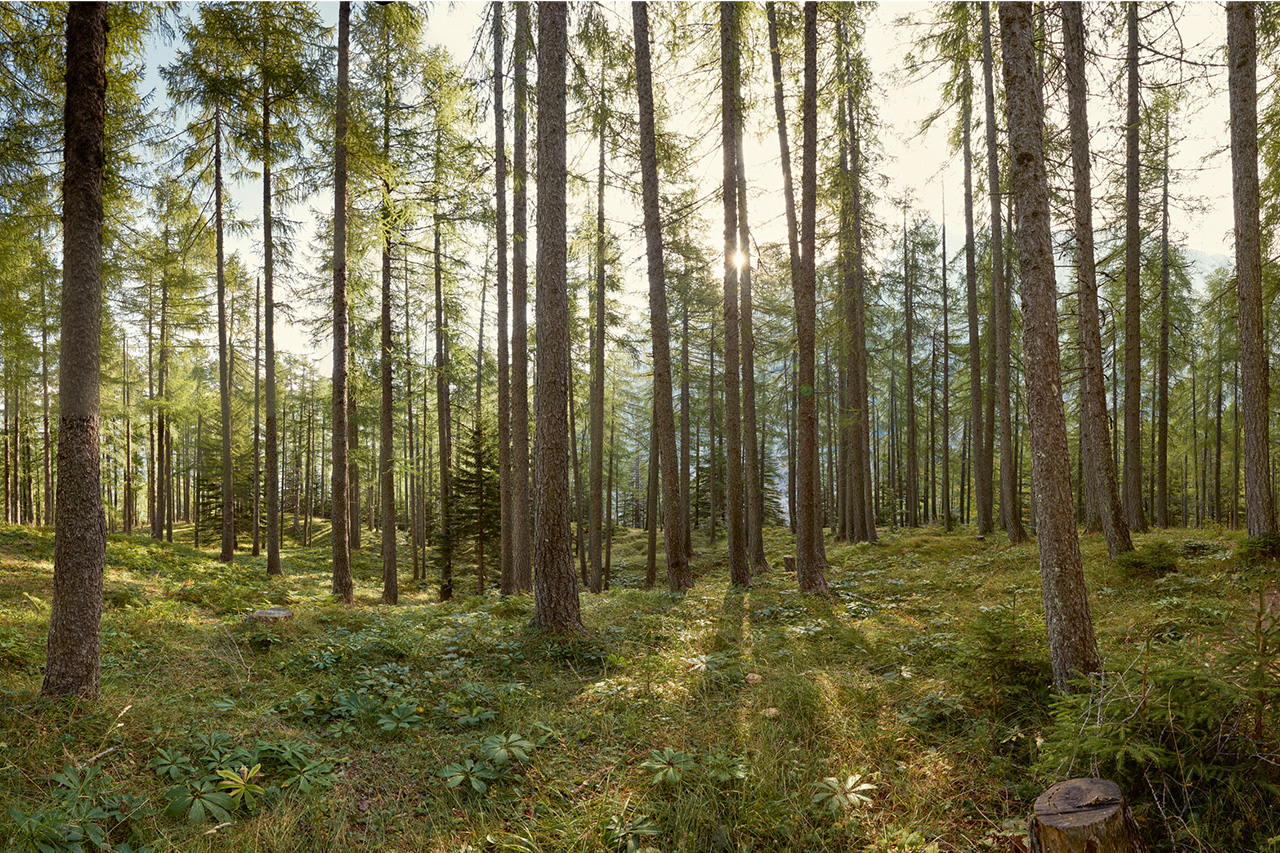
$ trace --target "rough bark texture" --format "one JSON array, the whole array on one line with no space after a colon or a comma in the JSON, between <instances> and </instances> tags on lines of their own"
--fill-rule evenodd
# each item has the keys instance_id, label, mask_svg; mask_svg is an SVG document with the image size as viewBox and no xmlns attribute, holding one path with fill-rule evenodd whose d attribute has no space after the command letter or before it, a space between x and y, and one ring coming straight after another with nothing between
<instances>
[{"instance_id":1,"label":"rough bark texture","mask_svg":"<svg viewBox=\"0 0 1280 853\"><path fill-rule=\"evenodd\" d=\"M1124 797L1116 783L1096 778L1082 778L1057 782L1037 798L1029 826L1029 848L1036 853L1145 853L1146 849Z\"/></svg>"},{"instance_id":2,"label":"rough bark texture","mask_svg":"<svg viewBox=\"0 0 1280 853\"><path fill-rule=\"evenodd\" d=\"M394 353L391 292L392 278L391 246L393 226L388 200L384 200L381 225L382 247L380 380L381 390L379 425L379 468L381 543L383 578L382 603L391 605L398 604L397 521L395 491L393 397L393 361ZM383 100L383 139L382 151L385 162L390 160L391 84L389 79L384 81ZM383 185L389 199L391 186ZM345 44L340 37L340 51L345 51Z\"/></svg>"},{"instance_id":3,"label":"rough bark texture","mask_svg":"<svg viewBox=\"0 0 1280 853\"><path fill-rule=\"evenodd\" d=\"M1055 278L1049 217L1049 202L1042 143L1043 110L1037 76L1030 3L1005 2L999 6L1014 196L1017 201L1017 240L1021 274L1027 402L1031 441L1032 477L1036 492L1037 538L1050 651L1055 687L1063 692L1071 687L1071 680L1101 667L1087 597L1075 523L1070 477L1070 457L1062 402Z\"/></svg>"},{"instance_id":4,"label":"rough bark texture","mask_svg":"<svg viewBox=\"0 0 1280 853\"><path fill-rule=\"evenodd\" d=\"M1156 490L1155 503L1156 526L1163 528L1169 527L1168 502L1168 428L1169 382L1170 283L1169 230L1169 118L1166 112L1165 121L1165 138L1163 171L1160 301L1160 324L1159 331L1156 404L1157 414L1155 449L1156 460L1155 483Z\"/></svg>"},{"instance_id":5,"label":"rough bark texture","mask_svg":"<svg viewBox=\"0 0 1280 853\"><path fill-rule=\"evenodd\" d=\"M736 159L739 244L742 261L739 268L741 349L742 431L746 511L745 526L747 557L751 576L769 572L763 542L763 479L758 436L755 388L753 302L751 279L751 244L747 208L747 185L742 144L744 132L741 102L735 111L738 128L738 150Z\"/></svg>"},{"instance_id":6,"label":"rough bark texture","mask_svg":"<svg viewBox=\"0 0 1280 853\"><path fill-rule=\"evenodd\" d=\"M454 542L452 471L452 426L450 377L451 371L449 333L444 308L440 219L437 211L433 218L433 255L435 296L436 388L437 429L440 469L440 519L442 540L438 549L440 569L440 601L450 600L453 594L452 557Z\"/></svg>"},{"instance_id":7,"label":"rough bark texture","mask_svg":"<svg viewBox=\"0 0 1280 853\"><path fill-rule=\"evenodd\" d=\"M751 580L746 548L741 436L738 287L737 255L738 245L737 202L737 105L738 100L737 49L737 10L734 2L720 2L720 48L721 70L724 236L724 291L723 312L725 328L724 361L726 468L725 510L730 581L736 585L749 585Z\"/></svg>"},{"instance_id":8,"label":"rough bark texture","mask_svg":"<svg viewBox=\"0 0 1280 853\"><path fill-rule=\"evenodd\" d=\"M666 288L659 203L659 185L651 73L647 8L644 2L633 2L632 7L635 44L640 126L641 170L649 282L650 321L654 378L654 410L663 503L663 526L669 590L675 592L690 588L693 583L685 550L685 535L682 508L686 506L687 494L682 498L676 446Z\"/></svg>"},{"instance_id":9,"label":"rough bark texture","mask_svg":"<svg viewBox=\"0 0 1280 853\"><path fill-rule=\"evenodd\" d=\"M272 168L270 127L271 101L269 87L264 83L261 106L262 114L263 188L264 293L265 399L265 459L267 538L267 574L278 575L282 573L280 561L280 508L279 455L277 441L277 406L276 365L274 335L274 278L272 194L271 188ZM263 6L258 14L270 14Z\"/></svg>"},{"instance_id":10,"label":"rough bark texture","mask_svg":"<svg viewBox=\"0 0 1280 853\"><path fill-rule=\"evenodd\" d=\"M63 202L63 288L61 318L63 340L76 345L61 347L60 366L58 465L53 594L47 645L47 666L42 688L43 694L95 697L100 681L100 627L107 527L100 493L99 396L105 96L106 3L76 3L68 9L66 37L66 82Z\"/></svg>"},{"instance_id":11,"label":"rough bark texture","mask_svg":"<svg viewBox=\"0 0 1280 853\"><path fill-rule=\"evenodd\" d=\"M588 502L589 510L587 555L590 566L590 587L593 592L601 591L603 582L602 546L603 506L604 383L605 375L606 315L605 284L605 257L606 245L604 200L605 190L606 139L604 89L602 80L598 120L599 151L597 187L596 258L591 368L591 380L589 392L589 428L590 432L589 489ZM603 58L601 71L603 79L604 65Z\"/></svg>"},{"instance_id":12,"label":"rough bark texture","mask_svg":"<svg viewBox=\"0 0 1280 853\"><path fill-rule=\"evenodd\" d=\"M221 561L232 563L235 544L234 492L231 440L231 376L229 359L224 250L222 159L222 133L221 110L219 105L214 111L214 166L216 286L219 344L219 382L221 425ZM129 531L132 524L126 516L125 531ZM125 512L129 514L128 495L126 490ZM126 473L126 489L130 478Z\"/></svg>"},{"instance_id":13,"label":"rough bark texture","mask_svg":"<svg viewBox=\"0 0 1280 853\"><path fill-rule=\"evenodd\" d=\"M982 406L982 372L978 309L972 166L972 81L966 64L963 98L964 199L966 239L965 247L967 323L968 328L971 412L970 447L970 467L973 473L973 502L979 536L992 531L992 508L990 502L991 471L983 451L985 430Z\"/></svg>"},{"instance_id":14,"label":"rough bark texture","mask_svg":"<svg viewBox=\"0 0 1280 853\"><path fill-rule=\"evenodd\" d=\"M335 145L333 325L334 343L332 389L332 414L333 418L332 449L332 592L349 604L353 599L353 586L350 565L348 526L351 522L348 511L347 386L348 378L346 229L347 207L347 133L349 33L350 2L342 2L339 7L338 97L337 101Z\"/></svg>"},{"instance_id":15,"label":"rough bark texture","mask_svg":"<svg viewBox=\"0 0 1280 853\"><path fill-rule=\"evenodd\" d=\"M539 629L557 633L583 633L570 533L572 520L568 477L569 441L567 418L570 334L567 283L566 208L566 64L568 48L567 5L543 2L538 9L537 211L539 215L536 292L536 410L538 428L535 447L536 528L534 538L535 606L532 624Z\"/></svg>"},{"instance_id":16,"label":"rough bark texture","mask_svg":"<svg viewBox=\"0 0 1280 853\"><path fill-rule=\"evenodd\" d=\"M1067 81L1074 184L1074 219L1079 297L1082 375L1082 434L1085 475L1096 498L1110 558L1133 548L1116 483L1116 471L1112 455L1104 382L1092 216L1089 138L1083 19L1083 7L1077 3L1061 3L1064 25L1064 56Z\"/></svg>"},{"instance_id":17,"label":"rough bark texture","mask_svg":"<svg viewBox=\"0 0 1280 853\"><path fill-rule=\"evenodd\" d=\"M1259 213L1259 187L1257 163L1256 7L1249 3L1235 2L1227 3L1229 92L1231 108L1231 137L1241 375L1242 387L1246 508L1246 527L1250 537L1276 532L1276 519L1269 476L1269 397L1267 351L1264 338Z\"/></svg>"},{"instance_id":18,"label":"rough bark texture","mask_svg":"<svg viewBox=\"0 0 1280 853\"><path fill-rule=\"evenodd\" d=\"M1130 3L1127 8L1128 49L1127 68L1128 106L1126 134L1126 177L1124 383L1125 388L1124 423L1123 499L1127 521L1132 531L1145 532L1146 523L1142 500L1141 389L1141 321L1139 186L1139 125L1138 20L1137 3Z\"/></svg>"},{"instance_id":19,"label":"rough bark texture","mask_svg":"<svg viewBox=\"0 0 1280 853\"><path fill-rule=\"evenodd\" d=\"M511 453L512 508L511 513L513 574L515 591L525 592L533 590L530 531L528 363L527 303L527 129L527 59L531 37L529 25L529 3L517 3L515 37L514 117L512 243L513 280L512 284Z\"/></svg>"},{"instance_id":20,"label":"rough bark texture","mask_svg":"<svg viewBox=\"0 0 1280 853\"><path fill-rule=\"evenodd\" d=\"M507 167L505 144L503 23L503 0L495 0L493 4L495 152L496 239L497 243L497 295L498 423L500 510L500 594L507 595L516 592L513 557L512 513L513 505L511 459L511 414L509 342L507 198L506 193Z\"/></svg>"},{"instance_id":21,"label":"rough bark texture","mask_svg":"<svg viewBox=\"0 0 1280 853\"><path fill-rule=\"evenodd\" d=\"M819 487L818 414L815 380L816 308L815 290L816 280L817 110L817 2L806 2L804 12L804 95L802 107L803 141L801 191L801 235L802 259L798 276L793 274L793 290L797 322L798 369L797 510L797 580L801 591L826 593L827 584L823 575L820 546L822 535Z\"/></svg>"},{"instance_id":22,"label":"rough bark texture","mask_svg":"<svg viewBox=\"0 0 1280 853\"><path fill-rule=\"evenodd\" d=\"M1004 274L1003 243L1000 221L1000 182L996 119L992 40L989 2L983 2L981 9L983 32L983 70L985 98L988 181L991 215L992 290L995 307L996 380L995 398L999 420L1001 514L1010 544L1020 544L1028 538L1021 520L1021 505L1015 479L1015 459L1013 441L1013 424L1010 412L1011 387L1010 368L1011 335L1010 328L1010 287Z\"/></svg>"}]
</instances>

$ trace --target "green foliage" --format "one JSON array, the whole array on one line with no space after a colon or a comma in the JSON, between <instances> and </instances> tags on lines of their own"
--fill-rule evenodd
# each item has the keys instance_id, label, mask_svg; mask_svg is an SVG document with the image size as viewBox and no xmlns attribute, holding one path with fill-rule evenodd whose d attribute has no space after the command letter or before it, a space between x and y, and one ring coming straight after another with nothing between
<instances>
[{"instance_id":1,"label":"green foliage","mask_svg":"<svg viewBox=\"0 0 1280 853\"><path fill-rule=\"evenodd\" d=\"M384 732L394 732L411 729L421 724L424 718L418 712L418 708L411 704L401 704L393 707L378 717L378 725Z\"/></svg>"},{"instance_id":2,"label":"green foliage","mask_svg":"<svg viewBox=\"0 0 1280 853\"><path fill-rule=\"evenodd\" d=\"M641 765L643 769L652 774L650 785L678 785L684 776L694 771L696 767L696 755L680 752L668 746L660 750L651 750L649 759Z\"/></svg>"},{"instance_id":3,"label":"green foliage","mask_svg":"<svg viewBox=\"0 0 1280 853\"><path fill-rule=\"evenodd\" d=\"M858 808L869 802L871 798L866 792L874 790L876 785L862 780L861 774L854 774L843 778L835 777L825 777L814 782L810 786L814 791L810 802L837 814Z\"/></svg>"},{"instance_id":4,"label":"green foliage","mask_svg":"<svg viewBox=\"0 0 1280 853\"><path fill-rule=\"evenodd\" d=\"M1280 558L1280 533L1268 533L1259 536L1246 539L1237 546L1236 552L1237 560L1244 566L1255 566Z\"/></svg>"},{"instance_id":5,"label":"green foliage","mask_svg":"<svg viewBox=\"0 0 1280 853\"><path fill-rule=\"evenodd\" d=\"M1178 554L1172 543L1164 540L1158 540L1146 544L1137 549L1119 554L1114 562L1129 576L1136 578L1156 578L1178 571Z\"/></svg>"},{"instance_id":6,"label":"green foliage","mask_svg":"<svg viewBox=\"0 0 1280 853\"><path fill-rule=\"evenodd\" d=\"M186 784L171 787L166 793L167 805L165 811L166 815L175 818L185 817L188 823L195 824L203 823L209 816L221 822L231 821L230 812L235 806L230 794L217 790L214 782L206 777Z\"/></svg>"},{"instance_id":7,"label":"green foliage","mask_svg":"<svg viewBox=\"0 0 1280 853\"><path fill-rule=\"evenodd\" d=\"M528 753L534 749L534 744L528 740L520 733L507 733L500 735L495 735L485 738L481 745L481 752L486 760L496 767L504 767L513 762L528 762Z\"/></svg>"},{"instance_id":8,"label":"green foliage","mask_svg":"<svg viewBox=\"0 0 1280 853\"><path fill-rule=\"evenodd\" d=\"M456 789L465 785L477 793L486 794L490 782L498 778L498 774L486 760L477 761L466 759L462 761L450 764L439 770L436 774L445 781L446 787Z\"/></svg>"},{"instance_id":9,"label":"green foliage","mask_svg":"<svg viewBox=\"0 0 1280 853\"><path fill-rule=\"evenodd\" d=\"M648 849L643 840L661 835L660 827L647 815L638 815L628 821L624 815L615 815L602 822L601 829L605 846L619 853L644 853Z\"/></svg>"}]
</instances>

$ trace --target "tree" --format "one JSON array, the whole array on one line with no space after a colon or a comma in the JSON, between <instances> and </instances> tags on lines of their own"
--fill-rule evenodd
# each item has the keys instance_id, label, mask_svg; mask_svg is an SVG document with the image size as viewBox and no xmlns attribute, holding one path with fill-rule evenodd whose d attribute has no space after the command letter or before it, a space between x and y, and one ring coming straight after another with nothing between
<instances>
[{"instance_id":1,"label":"tree","mask_svg":"<svg viewBox=\"0 0 1280 853\"><path fill-rule=\"evenodd\" d=\"M538 7L537 180L537 209L539 215L536 294L537 416L538 429L535 448L535 485L538 510L534 537L535 596L534 627L556 633L579 633L583 631L570 537L571 514L568 478L569 441L567 418L570 337L567 282L566 212L566 63L568 50L567 5L546 2Z\"/></svg>"},{"instance_id":2,"label":"tree","mask_svg":"<svg viewBox=\"0 0 1280 853\"><path fill-rule=\"evenodd\" d=\"M532 545L530 537L529 440L527 300L527 189L528 171L526 155L527 139L527 59L532 38L529 23L529 3L517 3L514 42L513 170L512 261L513 270L511 366L512 494L511 525L512 529L513 593L533 590L531 563Z\"/></svg>"},{"instance_id":3,"label":"tree","mask_svg":"<svg viewBox=\"0 0 1280 853\"><path fill-rule=\"evenodd\" d=\"M685 537L681 512L682 503L676 446L665 274L659 203L659 187L647 9L645 2L632 2L639 107L642 186L648 267L650 324L654 381L654 414L663 503L663 525L669 590L676 593L693 586L684 547Z\"/></svg>"},{"instance_id":4,"label":"tree","mask_svg":"<svg viewBox=\"0 0 1280 853\"><path fill-rule=\"evenodd\" d=\"M1142 501L1141 384L1141 288L1140 272L1141 238L1139 211L1140 129L1138 4L1134 2L1126 7L1128 42L1126 62L1127 72L1126 179L1125 215L1124 382L1125 393L1124 426L1123 500L1128 524L1132 531L1144 532L1147 528Z\"/></svg>"},{"instance_id":5,"label":"tree","mask_svg":"<svg viewBox=\"0 0 1280 853\"><path fill-rule=\"evenodd\" d=\"M738 271L740 253L748 248L738 246L737 202L738 104L737 27L738 5L725 0L720 3L720 59L721 65L724 244L724 289L723 312L725 328L724 360L726 467L726 503L725 508L729 569L731 582L736 585L749 585L751 578L747 555L743 489L739 346Z\"/></svg>"},{"instance_id":6,"label":"tree","mask_svg":"<svg viewBox=\"0 0 1280 853\"><path fill-rule=\"evenodd\" d=\"M351 574L348 524L359 524L358 519L350 518L347 504L348 484L347 414L348 378L347 330L348 326L346 245L347 241L347 187L349 83L348 79L350 2L339 4L339 44L337 78L337 104L335 126L334 232L333 245L333 336L332 407L333 431L331 439L332 453L332 487L331 537L333 568L332 592L348 604L353 602L353 583Z\"/></svg>"},{"instance_id":7,"label":"tree","mask_svg":"<svg viewBox=\"0 0 1280 853\"><path fill-rule=\"evenodd\" d=\"M105 150L106 53L107 3L77 3L69 7L66 30L66 93L64 126L62 335L76 345L62 347L60 365L58 464L53 593L47 648L47 663L42 692L47 695L97 696L100 676L100 627L107 528L100 490L100 339L103 214L102 196Z\"/></svg>"},{"instance_id":8,"label":"tree","mask_svg":"<svg viewBox=\"0 0 1280 853\"><path fill-rule=\"evenodd\" d=\"M1106 406L1093 234L1083 10L1079 3L1061 3L1064 25L1064 60L1068 89L1069 115L1074 183L1073 201L1081 350L1082 387L1081 424L1085 479L1098 504L1109 555L1113 561L1119 553L1133 549L1116 483Z\"/></svg>"},{"instance_id":9,"label":"tree","mask_svg":"<svg viewBox=\"0 0 1280 853\"><path fill-rule=\"evenodd\" d=\"M815 387L816 297L817 104L817 3L810 0L804 7L804 94L802 106L803 137L800 222L801 264L797 275L793 273L793 292L796 314L798 361L797 518L797 539L796 570L798 583L801 591L826 593L827 584L823 575L821 551L822 523L820 507L817 399Z\"/></svg>"},{"instance_id":10,"label":"tree","mask_svg":"<svg viewBox=\"0 0 1280 853\"><path fill-rule=\"evenodd\" d=\"M1263 319L1259 186L1257 163L1256 7L1244 2L1227 3L1228 61L1236 264L1243 414L1246 515L1247 534L1252 537L1275 533L1277 528L1270 475L1268 364Z\"/></svg>"},{"instance_id":11,"label":"tree","mask_svg":"<svg viewBox=\"0 0 1280 853\"><path fill-rule=\"evenodd\" d=\"M1020 544L1028 539L1021 520L1021 507L1014 478L1016 469L1013 444L1013 424L1010 411L1010 287L1004 276L1003 250L1000 217L1000 183L993 70L990 2L983 2L981 8L983 35L983 70L986 111L988 190L991 206L991 257L992 297L994 302L997 385L995 395L1000 425L1000 488L1002 513L1010 545Z\"/></svg>"},{"instance_id":12,"label":"tree","mask_svg":"<svg viewBox=\"0 0 1280 853\"><path fill-rule=\"evenodd\" d=\"M513 490L511 464L511 407L508 314L508 274L507 197L506 193L507 167L505 144L503 20L503 0L496 0L492 3L493 23L493 69L494 81L496 236L497 246L497 279L498 435L500 518L500 593L507 595L515 591L512 524Z\"/></svg>"},{"instance_id":13,"label":"tree","mask_svg":"<svg viewBox=\"0 0 1280 853\"><path fill-rule=\"evenodd\" d=\"M1061 390L1056 287L1043 144L1043 108L1034 45L1030 3L1001 2L999 9L1013 186L1018 215L1016 231L1020 272L1027 401L1031 443L1032 477L1036 489L1037 535L1046 620L1055 687L1060 691L1071 690L1073 679L1098 670L1101 665L1092 624L1077 537L1071 491L1069 453Z\"/></svg>"}]
</instances>

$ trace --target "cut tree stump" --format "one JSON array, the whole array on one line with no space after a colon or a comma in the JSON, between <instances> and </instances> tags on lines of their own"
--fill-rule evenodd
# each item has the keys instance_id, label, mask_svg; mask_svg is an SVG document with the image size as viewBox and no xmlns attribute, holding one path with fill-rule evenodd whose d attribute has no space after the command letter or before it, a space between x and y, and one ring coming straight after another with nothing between
<instances>
[{"instance_id":1,"label":"cut tree stump","mask_svg":"<svg viewBox=\"0 0 1280 853\"><path fill-rule=\"evenodd\" d=\"M1098 778L1079 778L1056 783L1037 798L1029 826L1029 850L1033 853L1146 853L1147 848L1141 839L1125 798L1116 783Z\"/></svg>"},{"instance_id":2,"label":"cut tree stump","mask_svg":"<svg viewBox=\"0 0 1280 853\"><path fill-rule=\"evenodd\" d=\"M786 571L793 574L796 572L796 564L795 557L790 555L785 555L783 558L784 566Z\"/></svg>"},{"instance_id":3,"label":"cut tree stump","mask_svg":"<svg viewBox=\"0 0 1280 853\"><path fill-rule=\"evenodd\" d=\"M271 623L289 620L295 615L292 611L284 608L269 608L252 612L245 617L245 622L258 622Z\"/></svg>"}]
</instances>

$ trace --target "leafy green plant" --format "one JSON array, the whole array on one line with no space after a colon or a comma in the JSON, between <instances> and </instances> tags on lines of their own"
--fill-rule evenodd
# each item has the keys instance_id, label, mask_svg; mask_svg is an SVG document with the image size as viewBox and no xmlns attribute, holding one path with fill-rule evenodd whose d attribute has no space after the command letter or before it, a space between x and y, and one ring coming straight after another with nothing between
<instances>
[{"instance_id":1,"label":"leafy green plant","mask_svg":"<svg viewBox=\"0 0 1280 853\"><path fill-rule=\"evenodd\" d=\"M810 784L814 791L810 802L837 814L860 807L870 801L870 797L865 793L876 788L874 784L863 781L861 774L853 774L842 779L838 777L826 777Z\"/></svg>"},{"instance_id":2,"label":"leafy green plant","mask_svg":"<svg viewBox=\"0 0 1280 853\"><path fill-rule=\"evenodd\" d=\"M660 828L652 819L645 815L639 815L628 821L624 815L614 815L607 819L601 827L605 845L618 853L641 853L648 849L643 840L660 835Z\"/></svg>"},{"instance_id":3,"label":"leafy green plant","mask_svg":"<svg viewBox=\"0 0 1280 853\"><path fill-rule=\"evenodd\" d=\"M476 705L452 709L451 713L454 723L461 727L469 727L478 725L496 718L497 714L494 710Z\"/></svg>"},{"instance_id":4,"label":"leafy green plant","mask_svg":"<svg viewBox=\"0 0 1280 853\"><path fill-rule=\"evenodd\" d=\"M221 778L218 784L230 796L233 808L252 810L257 797L265 793L265 789L259 782L261 774L261 764L254 764L251 768L243 765L234 770L219 769L216 774Z\"/></svg>"},{"instance_id":5,"label":"leafy green plant","mask_svg":"<svg viewBox=\"0 0 1280 853\"><path fill-rule=\"evenodd\" d=\"M534 749L534 744L528 740L520 733L509 733L501 735L494 735L486 738L482 741L480 750L485 759L496 767L503 767L513 762L526 762L528 758L528 753Z\"/></svg>"},{"instance_id":6,"label":"leafy green plant","mask_svg":"<svg viewBox=\"0 0 1280 853\"><path fill-rule=\"evenodd\" d=\"M1242 627L1229 635L1221 663L1228 674L1229 679L1246 697L1254 712L1253 740L1261 741L1264 735L1266 714L1276 695L1280 693L1280 618L1269 608L1264 589L1259 588L1256 605Z\"/></svg>"},{"instance_id":7,"label":"leafy green plant","mask_svg":"<svg viewBox=\"0 0 1280 853\"><path fill-rule=\"evenodd\" d=\"M421 724L424 718L418 712L418 708L411 704L400 704L390 708L378 718L378 726L384 731L389 733L411 729Z\"/></svg>"},{"instance_id":8,"label":"leafy green plant","mask_svg":"<svg viewBox=\"0 0 1280 853\"><path fill-rule=\"evenodd\" d=\"M436 774L445 781L446 787L454 789L467 785L477 793L482 794L487 792L489 783L499 776L487 761L475 761L471 759L447 765Z\"/></svg>"},{"instance_id":9,"label":"leafy green plant","mask_svg":"<svg viewBox=\"0 0 1280 853\"><path fill-rule=\"evenodd\" d=\"M308 793L314 789L327 788L332 786L333 765L329 762L317 759L309 761L301 766L290 766L284 772L284 777L281 782L281 788L286 789L292 788L302 794Z\"/></svg>"},{"instance_id":10,"label":"leafy green plant","mask_svg":"<svg viewBox=\"0 0 1280 853\"><path fill-rule=\"evenodd\" d=\"M651 750L649 759L641 765L643 769L653 774L649 782L654 785L666 784L673 785L678 784L685 775L692 772L696 767L696 756L692 754L681 752L665 746L662 750Z\"/></svg>"},{"instance_id":11,"label":"leafy green plant","mask_svg":"<svg viewBox=\"0 0 1280 853\"><path fill-rule=\"evenodd\" d=\"M718 752L706 756L703 760L703 766L709 778L717 784L727 784L747 777L747 770L745 761L741 758Z\"/></svg>"},{"instance_id":12,"label":"leafy green plant","mask_svg":"<svg viewBox=\"0 0 1280 853\"><path fill-rule=\"evenodd\" d=\"M176 749L158 748L156 757L150 762L150 766L160 777L166 777L171 781L176 781L196 774L196 769L190 758L184 753Z\"/></svg>"},{"instance_id":13,"label":"leafy green plant","mask_svg":"<svg viewBox=\"0 0 1280 853\"><path fill-rule=\"evenodd\" d=\"M230 795L216 788L214 782L208 779L201 779L191 783L172 787L166 794L168 804L165 810L166 815L176 818L185 817L189 824L200 824L210 817L222 822L230 822L230 812L235 805Z\"/></svg>"}]
</instances>

